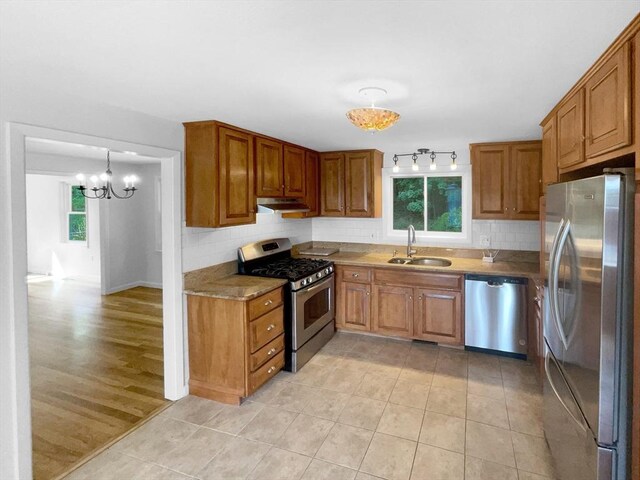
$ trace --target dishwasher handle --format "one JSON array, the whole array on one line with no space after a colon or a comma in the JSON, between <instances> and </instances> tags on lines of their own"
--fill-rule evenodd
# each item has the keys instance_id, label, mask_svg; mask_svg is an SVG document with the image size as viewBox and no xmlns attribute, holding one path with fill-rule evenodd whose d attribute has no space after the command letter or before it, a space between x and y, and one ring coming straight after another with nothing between
<instances>
[{"instance_id":1,"label":"dishwasher handle","mask_svg":"<svg viewBox=\"0 0 640 480\"><path fill-rule=\"evenodd\" d=\"M496 288L500 288L504 286L504 282L497 280L490 280L486 282L489 287Z\"/></svg>"}]
</instances>

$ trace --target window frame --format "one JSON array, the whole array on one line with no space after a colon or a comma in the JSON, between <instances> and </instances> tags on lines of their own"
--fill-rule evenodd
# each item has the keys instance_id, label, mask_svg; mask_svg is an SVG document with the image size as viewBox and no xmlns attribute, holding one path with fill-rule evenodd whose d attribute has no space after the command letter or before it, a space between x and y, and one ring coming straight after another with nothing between
<instances>
[{"instance_id":1,"label":"window frame","mask_svg":"<svg viewBox=\"0 0 640 480\"><path fill-rule=\"evenodd\" d=\"M383 224L385 241L396 243L401 239L407 240L407 230L393 230L393 178L414 178L419 177L425 179L425 206L427 202L427 177L461 177L461 185L462 227L461 232L432 232L425 230L416 230L416 239L418 244L433 246L447 246L452 244L461 245L470 245L472 241L472 213L471 170L470 165L458 165L457 170L444 170L445 167L439 166L437 171L425 170L423 166L421 171L415 172L410 168L401 167L399 172L393 172L391 167L383 167L383 183L384 187L383 206ZM428 224L425 211L425 229Z\"/></svg>"},{"instance_id":2,"label":"window frame","mask_svg":"<svg viewBox=\"0 0 640 480\"><path fill-rule=\"evenodd\" d=\"M83 246L88 246L89 233L88 214L88 206L87 202L89 200L85 198L84 211L72 211L72 197L73 187L78 187L79 185L72 183L66 183L65 188L64 215L65 217L63 237L66 243ZM70 238L70 233L69 229L70 225L70 219L71 215L84 215L86 228L84 240L75 240Z\"/></svg>"}]
</instances>

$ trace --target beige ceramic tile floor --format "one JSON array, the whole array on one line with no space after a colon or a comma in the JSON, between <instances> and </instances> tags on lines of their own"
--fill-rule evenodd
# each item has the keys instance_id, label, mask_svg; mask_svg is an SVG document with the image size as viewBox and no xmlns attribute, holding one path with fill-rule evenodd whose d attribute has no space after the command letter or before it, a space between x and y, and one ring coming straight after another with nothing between
<instances>
[{"instance_id":1,"label":"beige ceramic tile floor","mask_svg":"<svg viewBox=\"0 0 640 480\"><path fill-rule=\"evenodd\" d=\"M70 475L70 479L248 479L360 480L381 478L391 480L542 480L554 477L541 425L542 398L537 385L533 366L522 361L444 348L422 343L399 341L368 336L340 333L297 374L282 372L238 408L191 396L180 400L152 420Z\"/></svg>"}]
</instances>

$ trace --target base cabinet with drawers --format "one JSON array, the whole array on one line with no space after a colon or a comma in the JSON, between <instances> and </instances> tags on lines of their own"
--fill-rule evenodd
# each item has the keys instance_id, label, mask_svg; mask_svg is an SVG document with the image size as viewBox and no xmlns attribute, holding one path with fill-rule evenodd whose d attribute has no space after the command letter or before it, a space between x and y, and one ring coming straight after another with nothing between
<instances>
[{"instance_id":1,"label":"base cabinet with drawers","mask_svg":"<svg viewBox=\"0 0 640 480\"><path fill-rule=\"evenodd\" d=\"M376 334L417 339L453 345L464 345L463 296L463 275L412 271L402 271L392 269L337 265L336 270L337 282L337 315L336 324L338 329L357 331L368 331Z\"/></svg>"},{"instance_id":2,"label":"base cabinet with drawers","mask_svg":"<svg viewBox=\"0 0 640 480\"><path fill-rule=\"evenodd\" d=\"M189 386L191 394L230 404L239 404L242 399L252 394L284 367L284 309L282 288L278 288L258 297L248 300L224 299L202 296L188 295L188 336L190 375Z\"/></svg>"}]
</instances>

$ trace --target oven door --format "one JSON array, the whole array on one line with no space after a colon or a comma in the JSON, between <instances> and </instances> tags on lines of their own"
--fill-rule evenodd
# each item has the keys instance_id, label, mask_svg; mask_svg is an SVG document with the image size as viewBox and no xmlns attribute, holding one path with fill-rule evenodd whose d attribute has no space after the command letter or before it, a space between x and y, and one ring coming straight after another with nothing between
<instances>
[{"instance_id":1,"label":"oven door","mask_svg":"<svg viewBox=\"0 0 640 480\"><path fill-rule=\"evenodd\" d=\"M334 319L335 315L335 301L334 292L335 286L333 273L322 281L311 286L291 293L292 297L293 326L292 333L292 342L293 350L297 350L315 335L319 331Z\"/></svg>"}]
</instances>

